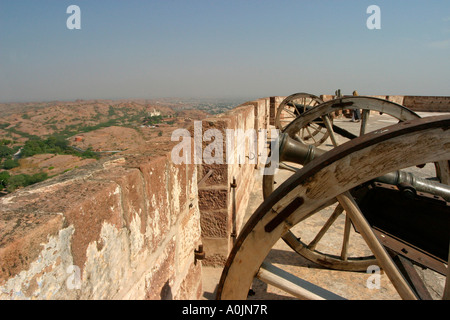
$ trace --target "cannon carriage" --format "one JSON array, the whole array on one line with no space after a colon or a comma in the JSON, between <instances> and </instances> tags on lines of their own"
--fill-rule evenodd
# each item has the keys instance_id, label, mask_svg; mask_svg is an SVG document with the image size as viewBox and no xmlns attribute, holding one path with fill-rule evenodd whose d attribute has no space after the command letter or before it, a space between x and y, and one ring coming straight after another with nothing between
<instances>
[{"instance_id":1,"label":"cannon carriage","mask_svg":"<svg viewBox=\"0 0 450 320\"><path fill-rule=\"evenodd\" d=\"M365 272L372 266L378 266L384 271L402 299L431 299L421 279L414 273L413 264L430 269L447 278L442 298L449 299L448 261L450 236L450 188L449 184L450 134L450 117L446 116L423 118L407 108L386 100L368 97L345 97L322 103L311 95L302 93L289 96L281 103L277 113L277 118L291 106L298 108L292 101L303 98L301 113L291 112L296 117L283 126L276 123L281 132L279 138L279 173L267 172L263 179L264 200L243 228L227 260L219 285L217 299L245 299L255 276L301 299L339 299L337 295L312 285L267 263L265 259L276 242L282 238L295 253L327 269L354 272ZM334 123L332 115L337 111L360 109L363 116L358 128L351 132ZM337 219L345 216L345 225L338 237L341 244L339 252L321 243ZM351 255L350 249L354 233L361 237L371 253ZM374 129L370 121L371 113L383 114L391 125ZM321 225L313 236L304 236L309 222ZM324 220L324 211L330 213ZM325 139L317 139L319 134ZM278 183L278 173L282 176Z\"/></svg>"}]
</instances>

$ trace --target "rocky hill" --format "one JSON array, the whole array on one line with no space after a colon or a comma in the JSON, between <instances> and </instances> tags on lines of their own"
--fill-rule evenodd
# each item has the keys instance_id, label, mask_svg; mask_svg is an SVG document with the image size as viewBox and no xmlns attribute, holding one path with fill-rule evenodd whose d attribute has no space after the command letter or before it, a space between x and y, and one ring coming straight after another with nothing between
<instances>
[{"instance_id":1,"label":"rocky hill","mask_svg":"<svg viewBox=\"0 0 450 320\"><path fill-rule=\"evenodd\" d=\"M171 134L174 129L190 125L191 121L202 119L210 115L204 110L195 109L195 105L183 104L157 103L146 100L78 100L69 102L61 101L31 103L0 103L0 185L0 193L11 192L18 188L76 168L121 151L141 148Z\"/></svg>"}]
</instances>

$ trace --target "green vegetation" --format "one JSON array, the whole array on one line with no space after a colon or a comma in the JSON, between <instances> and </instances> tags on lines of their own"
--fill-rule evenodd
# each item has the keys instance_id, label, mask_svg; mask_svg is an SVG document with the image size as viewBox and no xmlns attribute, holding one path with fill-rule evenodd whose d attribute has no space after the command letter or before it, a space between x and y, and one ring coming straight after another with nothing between
<instances>
[{"instance_id":1,"label":"green vegetation","mask_svg":"<svg viewBox=\"0 0 450 320\"><path fill-rule=\"evenodd\" d=\"M109 106L108 115L111 117L116 115L116 113L113 106Z\"/></svg>"},{"instance_id":2,"label":"green vegetation","mask_svg":"<svg viewBox=\"0 0 450 320\"><path fill-rule=\"evenodd\" d=\"M146 125L154 125L160 123L162 123L161 122L163 118L161 115L157 115L159 116L145 116L143 120L143 123Z\"/></svg>"},{"instance_id":3,"label":"green vegetation","mask_svg":"<svg viewBox=\"0 0 450 320\"><path fill-rule=\"evenodd\" d=\"M29 157L38 154L52 153L55 154L65 154L68 148L68 141L61 137L56 137L52 136L45 140L37 139L31 139L25 142L25 144L22 150L21 157Z\"/></svg>"},{"instance_id":4,"label":"green vegetation","mask_svg":"<svg viewBox=\"0 0 450 320\"><path fill-rule=\"evenodd\" d=\"M7 187L8 185L9 180L10 176L9 172L5 171L1 172L0 173L0 191Z\"/></svg>"},{"instance_id":5,"label":"green vegetation","mask_svg":"<svg viewBox=\"0 0 450 320\"><path fill-rule=\"evenodd\" d=\"M38 136L27 133L16 129L16 127L11 127L13 128L4 129L10 133L13 133L23 137L26 138L30 139L35 138L39 138ZM19 127L19 124L16 126Z\"/></svg>"},{"instance_id":6,"label":"green vegetation","mask_svg":"<svg viewBox=\"0 0 450 320\"><path fill-rule=\"evenodd\" d=\"M162 122L164 116L150 116L145 107L140 110L132 110L126 107L110 106L106 114L102 114L98 107L94 108L96 114L89 119L83 117L73 118L72 124L63 126L63 120L58 121L55 116L49 119L43 124L54 132L51 136L40 137L20 130L21 124L20 122L13 126L9 123L0 123L0 129L6 131L5 139L0 138L0 170L10 170L19 166L18 160L12 157L21 149L20 158L30 157L39 154L67 154L85 158L90 158L99 159L100 155L89 148L83 152L78 151L69 145L67 138L71 137L75 135L113 126L131 127L136 129L140 124L154 125ZM13 175L11 171L0 171L0 191L12 192L18 188L25 187L49 178L47 174L42 172L30 175L26 174L19 174ZM28 140L23 144L14 140L14 136L19 136ZM21 118L27 120L31 118L30 114L24 113ZM157 135L162 136L161 130ZM54 166L47 169L52 170Z\"/></svg>"},{"instance_id":7,"label":"green vegetation","mask_svg":"<svg viewBox=\"0 0 450 320\"><path fill-rule=\"evenodd\" d=\"M25 187L48 179L48 175L45 173L38 173L31 175L23 174L15 175L11 176L8 171L0 172L0 190L4 189L8 192L12 192L21 187Z\"/></svg>"},{"instance_id":8,"label":"green vegetation","mask_svg":"<svg viewBox=\"0 0 450 320\"><path fill-rule=\"evenodd\" d=\"M18 167L19 165L18 161L13 159L7 159L3 162L2 167L3 169L8 170Z\"/></svg>"},{"instance_id":9,"label":"green vegetation","mask_svg":"<svg viewBox=\"0 0 450 320\"><path fill-rule=\"evenodd\" d=\"M5 139L1 139L0 142L0 146L4 146L9 145L15 143L11 140Z\"/></svg>"},{"instance_id":10,"label":"green vegetation","mask_svg":"<svg viewBox=\"0 0 450 320\"><path fill-rule=\"evenodd\" d=\"M10 158L14 153L14 150L12 148L8 147L5 145L0 145L0 159L6 158Z\"/></svg>"},{"instance_id":11,"label":"green vegetation","mask_svg":"<svg viewBox=\"0 0 450 320\"><path fill-rule=\"evenodd\" d=\"M39 139L31 139L26 142L22 149L21 157L29 157L38 154L67 154L77 156L84 158L93 158L98 159L98 155L90 149L83 152L76 151L76 150L69 146L68 141L64 137L60 136L51 136L45 140Z\"/></svg>"},{"instance_id":12,"label":"green vegetation","mask_svg":"<svg viewBox=\"0 0 450 320\"><path fill-rule=\"evenodd\" d=\"M12 143L10 140L2 139L0 142L0 168L2 168L8 170L19 166L17 160L12 159L12 157L17 151L19 147L20 146L12 147L7 147Z\"/></svg>"}]
</instances>

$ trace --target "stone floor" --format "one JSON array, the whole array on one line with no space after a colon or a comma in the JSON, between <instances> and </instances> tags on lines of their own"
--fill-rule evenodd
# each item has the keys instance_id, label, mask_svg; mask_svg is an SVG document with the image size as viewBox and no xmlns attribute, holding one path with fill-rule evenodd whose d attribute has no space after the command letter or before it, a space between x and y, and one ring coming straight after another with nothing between
<instances>
[{"instance_id":1,"label":"stone floor","mask_svg":"<svg viewBox=\"0 0 450 320\"><path fill-rule=\"evenodd\" d=\"M346 299L367 300L396 300L400 298L395 289L385 274L381 271L379 282L373 282L374 276L368 272L335 271L323 268L307 260L295 252L285 244L283 240L279 240L265 260L278 267L304 280L308 281L332 292ZM259 280L255 278L252 289L255 293L248 299L261 300L289 300L294 298L281 290ZM332 208L328 209L297 225L291 230L295 233L301 231L302 240L312 239L321 225L330 216ZM222 272L222 268L203 267L203 300L215 300L215 293ZM440 299L445 285L445 278L430 270L416 267L433 299ZM327 250L335 250L334 254L339 254L342 241L342 232L346 216L342 215L334 224L327 235L320 243ZM263 201L262 192L262 177L259 172L255 172L255 185L253 189L247 211L247 219ZM370 256L371 252L358 233L352 232L350 256ZM369 131L377 129L398 122L387 115L377 115L371 116ZM360 125L345 118L341 119L336 119L334 123L349 131L357 133ZM276 176L280 183L290 175L287 171L281 172ZM321 148L331 148L331 142L327 141ZM433 168L426 166L424 175L428 174ZM421 117L436 115L431 113L421 113ZM376 288L370 289L374 284ZM319 252L322 247L318 247Z\"/></svg>"}]
</instances>

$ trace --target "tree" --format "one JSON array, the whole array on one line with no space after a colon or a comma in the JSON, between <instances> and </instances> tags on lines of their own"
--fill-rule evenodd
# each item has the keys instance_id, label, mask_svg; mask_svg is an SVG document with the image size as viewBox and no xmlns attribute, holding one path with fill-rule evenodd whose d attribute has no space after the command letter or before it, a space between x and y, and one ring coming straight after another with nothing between
<instances>
[{"instance_id":1,"label":"tree","mask_svg":"<svg viewBox=\"0 0 450 320\"><path fill-rule=\"evenodd\" d=\"M17 188L24 187L43 181L47 179L48 177L47 173L45 173L41 172L33 175L22 174L6 177L6 182L5 187L8 192L12 192L16 190Z\"/></svg>"},{"instance_id":2,"label":"tree","mask_svg":"<svg viewBox=\"0 0 450 320\"><path fill-rule=\"evenodd\" d=\"M12 192L16 190L17 188L22 187L27 185L27 176L23 174L19 174L21 175L15 175L10 177L8 181L8 184L6 188L8 192Z\"/></svg>"},{"instance_id":3,"label":"tree","mask_svg":"<svg viewBox=\"0 0 450 320\"><path fill-rule=\"evenodd\" d=\"M8 147L4 145L0 145L0 158L6 158L10 157L13 153L13 149Z\"/></svg>"},{"instance_id":4,"label":"tree","mask_svg":"<svg viewBox=\"0 0 450 320\"><path fill-rule=\"evenodd\" d=\"M10 176L9 172L5 171L1 172L0 173L0 190L7 187Z\"/></svg>"},{"instance_id":5,"label":"tree","mask_svg":"<svg viewBox=\"0 0 450 320\"><path fill-rule=\"evenodd\" d=\"M6 159L8 160L5 160L2 166L3 169L9 170L15 168L19 166L19 164L17 160L10 159Z\"/></svg>"}]
</instances>

